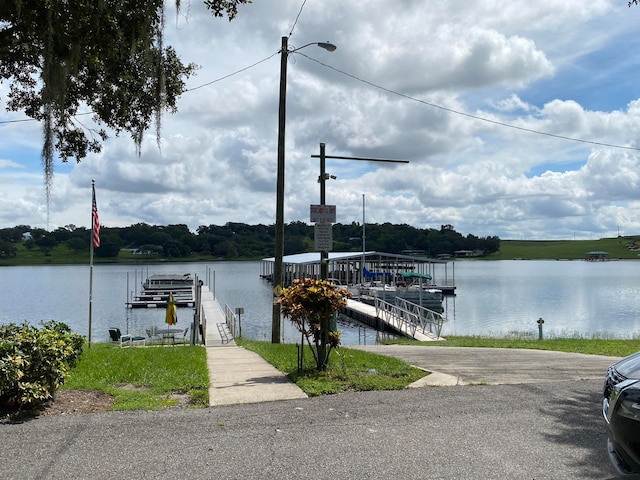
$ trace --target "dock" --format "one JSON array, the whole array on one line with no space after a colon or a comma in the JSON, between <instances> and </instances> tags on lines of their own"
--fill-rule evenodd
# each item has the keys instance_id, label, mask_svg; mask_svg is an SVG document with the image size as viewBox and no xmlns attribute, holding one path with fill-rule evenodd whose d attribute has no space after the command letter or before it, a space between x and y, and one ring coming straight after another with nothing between
<instances>
[{"instance_id":1,"label":"dock","mask_svg":"<svg viewBox=\"0 0 640 480\"><path fill-rule=\"evenodd\" d=\"M195 307L194 292L193 287L181 287L183 288L150 291L145 290L126 303L128 308L164 308L167 306L169 295L173 295L175 307Z\"/></svg>"},{"instance_id":2,"label":"dock","mask_svg":"<svg viewBox=\"0 0 640 480\"><path fill-rule=\"evenodd\" d=\"M169 296L172 295L174 299L174 305L177 307L195 307L194 292L194 283L189 274L181 275L160 274L151 276L143 283L141 292L126 302L127 308L165 308L168 303Z\"/></svg>"},{"instance_id":3,"label":"dock","mask_svg":"<svg viewBox=\"0 0 640 480\"><path fill-rule=\"evenodd\" d=\"M200 306L197 313L204 337L207 356L207 365L210 379L209 396L210 406L219 406L307 398L305 393L282 373L256 353L236 345L234 340L236 319L228 306L221 307L207 286L202 286L199 294Z\"/></svg>"},{"instance_id":4,"label":"dock","mask_svg":"<svg viewBox=\"0 0 640 480\"><path fill-rule=\"evenodd\" d=\"M450 273L448 266L450 259L438 259L416 255L393 254L373 251L367 252L328 252L327 278L335 279L342 285L364 285L372 281L377 280L387 283L390 278L398 274L410 272L432 277L433 282L428 287L441 290L444 295L455 295L456 291L455 280L455 262L451 262L452 268ZM295 279L314 278L321 278L321 257L320 252L303 253L283 256L283 286L290 286ZM275 257L261 259L260 277L273 283L273 273L275 266ZM380 272L380 276L376 276L376 272Z\"/></svg>"},{"instance_id":5,"label":"dock","mask_svg":"<svg viewBox=\"0 0 640 480\"><path fill-rule=\"evenodd\" d=\"M440 336L442 325L446 318L442 314L408 302L399 301L394 304L377 299L374 305L367 304L356 300L348 299L347 304L343 311L347 316L372 327L380 331L391 330L407 337L420 341L438 341L444 339Z\"/></svg>"}]
</instances>

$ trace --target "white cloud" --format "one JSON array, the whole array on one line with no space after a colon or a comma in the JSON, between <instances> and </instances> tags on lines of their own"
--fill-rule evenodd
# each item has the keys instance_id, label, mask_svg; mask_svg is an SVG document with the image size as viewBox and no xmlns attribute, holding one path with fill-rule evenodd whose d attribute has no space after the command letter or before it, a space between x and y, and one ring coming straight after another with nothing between
<instances>
[{"instance_id":1,"label":"white cloud","mask_svg":"<svg viewBox=\"0 0 640 480\"><path fill-rule=\"evenodd\" d=\"M451 223L459 232L513 238L580 238L638 232L638 151L556 138L568 137L606 144L638 147L640 101L633 92L616 89L617 78L631 78L638 73L637 62L614 62L621 35L634 29L640 9L609 1L550 0L538 2L482 1L465 3L404 1L398 5L380 0L357 2L307 1L289 42L293 49L317 41L331 41L339 47L333 54L310 45L289 57L287 86L285 221L308 220L309 204L319 202L317 145L324 141L329 155L406 159L410 164L392 165L340 160L328 161L327 170L339 178L327 184L327 202L337 204L339 222L362 221L362 195L366 194L367 222L394 222L434 228ZM229 221L270 224L275 221L275 205L280 37L289 33L302 4L298 1L258 2L242 8L233 23L212 18L199 0L192 0L177 20L168 9L167 42L173 43L184 60L201 65L197 75L188 81L189 88L210 84L183 94L178 114L164 116L160 149L152 131L145 137L139 158L129 137L110 138L102 152L76 164L56 165L49 226L89 225L91 179L95 179L101 220L107 225L187 223L190 228ZM33 122L0 124L0 227L22 224L48 227L40 160L40 126ZM611 108L590 108L588 98L574 90L588 80L591 94L607 101ZM210 83L264 59L268 59L236 75ZM23 117L1 112L0 121ZM600 59L596 69L591 55Z\"/></svg>"}]
</instances>

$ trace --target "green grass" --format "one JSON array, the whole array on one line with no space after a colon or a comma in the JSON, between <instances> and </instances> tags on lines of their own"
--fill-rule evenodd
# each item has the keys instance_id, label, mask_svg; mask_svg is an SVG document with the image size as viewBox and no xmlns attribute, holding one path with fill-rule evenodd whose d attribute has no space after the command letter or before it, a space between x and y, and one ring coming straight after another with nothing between
<instances>
[{"instance_id":1,"label":"green grass","mask_svg":"<svg viewBox=\"0 0 640 480\"><path fill-rule=\"evenodd\" d=\"M623 236L619 237L588 240L500 240L500 251L479 259L486 260L510 260L516 258L528 260L555 259L584 260L588 251L605 251L609 253L611 258L622 259L640 259L640 236ZM61 244L52 249L49 255L45 255L38 247L26 250L24 242L19 242L15 244L17 251L17 257L0 257L0 266L59 264L86 264L89 260L89 251L72 251L65 244ZM158 255L141 257L123 249L117 257L104 259L94 256L94 263L128 263L185 262L212 261L218 258L210 255L191 255L181 258L168 258Z\"/></svg>"},{"instance_id":2,"label":"green grass","mask_svg":"<svg viewBox=\"0 0 640 480\"><path fill-rule=\"evenodd\" d=\"M553 259L585 259L587 251L605 251L609 253L610 258L627 259L638 259L640 236L627 236L626 237L606 238L594 240L567 240L563 241L525 240L500 240L500 251L483 258L493 260L508 260L516 258L528 260Z\"/></svg>"},{"instance_id":3,"label":"green grass","mask_svg":"<svg viewBox=\"0 0 640 480\"><path fill-rule=\"evenodd\" d=\"M97 343L85 349L77 366L63 385L63 389L88 389L99 390L114 396L115 400L114 410L160 409L177 404L179 400L171 398L172 394L188 394L192 406L208 406L208 390L209 382L205 348L196 346L119 348L110 344Z\"/></svg>"},{"instance_id":4,"label":"green grass","mask_svg":"<svg viewBox=\"0 0 640 480\"><path fill-rule=\"evenodd\" d=\"M447 337L446 341L438 342L419 342L409 339L397 339L387 343L400 344L421 345L427 347L433 346L448 347L475 347L498 348L513 348L547 350L621 357L640 351L640 338L626 340L601 338L588 338L579 336L557 337L538 340L537 335L521 332L513 332L508 337L472 336L457 336Z\"/></svg>"},{"instance_id":5,"label":"green grass","mask_svg":"<svg viewBox=\"0 0 640 480\"><path fill-rule=\"evenodd\" d=\"M4 257L0 258L0 266L52 265L89 264L90 250L82 251L76 251L69 249L67 245L63 243L56 246L46 255L39 247L34 247L30 249L26 248L24 242L14 244L17 250L17 255L14 257ZM95 255L93 259L95 264L107 263L138 264L138 263L149 264L164 262L202 262L214 260L218 258L210 255L190 255L186 257L176 258L167 258L160 255L148 256L134 255L131 251L121 250L116 258L102 258Z\"/></svg>"},{"instance_id":6,"label":"green grass","mask_svg":"<svg viewBox=\"0 0 640 480\"><path fill-rule=\"evenodd\" d=\"M302 372L298 373L297 364L297 346L292 344L272 344L268 342L238 339L240 345L259 354L279 370L284 373L308 395L313 396L338 393L348 391L393 390L401 389L425 376L426 372L411 366L397 359L343 347L332 351L327 371L316 372L313 356L307 345L304 349L304 359Z\"/></svg>"}]
</instances>

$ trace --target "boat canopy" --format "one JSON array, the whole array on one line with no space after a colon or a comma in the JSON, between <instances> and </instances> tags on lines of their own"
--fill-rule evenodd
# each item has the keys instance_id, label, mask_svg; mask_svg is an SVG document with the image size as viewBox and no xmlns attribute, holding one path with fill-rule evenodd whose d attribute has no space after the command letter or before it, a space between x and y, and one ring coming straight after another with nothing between
<instances>
[{"instance_id":1,"label":"boat canopy","mask_svg":"<svg viewBox=\"0 0 640 480\"><path fill-rule=\"evenodd\" d=\"M363 268L363 273L365 278L386 277L390 277L392 276L392 272L372 272L367 269L368 268Z\"/></svg>"},{"instance_id":2,"label":"boat canopy","mask_svg":"<svg viewBox=\"0 0 640 480\"><path fill-rule=\"evenodd\" d=\"M432 276L428 274L424 273L408 272L398 272L398 274L405 278L422 278L430 280L432 279Z\"/></svg>"}]
</instances>

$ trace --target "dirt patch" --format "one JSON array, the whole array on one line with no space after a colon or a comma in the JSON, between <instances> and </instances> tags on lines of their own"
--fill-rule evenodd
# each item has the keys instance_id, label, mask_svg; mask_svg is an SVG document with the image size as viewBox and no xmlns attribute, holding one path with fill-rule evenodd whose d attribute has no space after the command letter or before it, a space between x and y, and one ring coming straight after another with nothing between
<instances>
[{"instance_id":1,"label":"dirt patch","mask_svg":"<svg viewBox=\"0 0 640 480\"><path fill-rule=\"evenodd\" d=\"M40 416L46 416L67 414L96 413L110 411L114 404L114 398L110 395L98 390L58 390L55 394L54 400L46 404L40 413Z\"/></svg>"},{"instance_id":2,"label":"dirt patch","mask_svg":"<svg viewBox=\"0 0 640 480\"><path fill-rule=\"evenodd\" d=\"M98 413L111 411L115 402L114 397L99 390L59 390L56 391L54 400L47 403L40 409L36 411L24 411L21 415L13 416L7 412L0 412L0 424L6 421L30 419L39 417L59 415L70 415L88 413ZM174 393L168 396L177 402L176 405L168 408L185 408L192 406L192 402L188 395L181 393ZM134 390L145 388L136 387L129 385L119 385L118 388Z\"/></svg>"}]
</instances>

